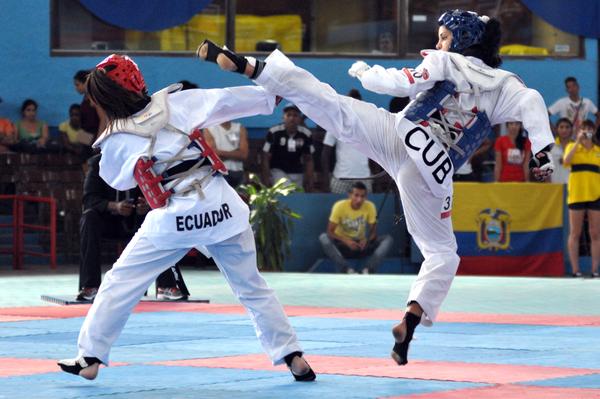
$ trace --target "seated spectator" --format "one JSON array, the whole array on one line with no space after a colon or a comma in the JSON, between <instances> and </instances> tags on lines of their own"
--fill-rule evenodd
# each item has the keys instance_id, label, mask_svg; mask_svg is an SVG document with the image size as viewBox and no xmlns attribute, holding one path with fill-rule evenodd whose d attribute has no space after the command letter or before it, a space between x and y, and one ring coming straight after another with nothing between
<instances>
[{"instance_id":1,"label":"seated spectator","mask_svg":"<svg viewBox=\"0 0 600 399\"><path fill-rule=\"evenodd\" d=\"M524 182L529 181L529 161L531 157L531 143L527 138L520 122L507 122L507 134L498 138L495 144L495 167L494 169L495 181L500 182Z\"/></svg>"},{"instance_id":2,"label":"seated spectator","mask_svg":"<svg viewBox=\"0 0 600 399\"><path fill-rule=\"evenodd\" d=\"M557 121L556 128L556 137L555 144L550 152L554 165L554 171L551 176L551 182L554 183L567 184L569 176L569 169L563 165L563 159L566 147L569 143L573 142L573 126L571 122L568 118L562 118Z\"/></svg>"},{"instance_id":3,"label":"seated spectator","mask_svg":"<svg viewBox=\"0 0 600 399\"><path fill-rule=\"evenodd\" d=\"M81 108L79 104L72 104L69 109L69 119L61 123L58 128L60 135L60 139L62 148L69 152L76 154L80 154L82 150L82 146L89 143L86 142L82 143L80 141L82 134L87 134L81 127Z\"/></svg>"},{"instance_id":4,"label":"seated spectator","mask_svg":"<svg viewBox=\"0 0 600 399\"><path fill-rule=\"evenodd\" d=\"M356 180L362 181L369 192L372 191L372 183L369 179L363 180L359 178L368 178L371 174L369 166L369 158L347 143L339 141L334 135L328 132L325 135L323 142L323 148L321 156L321 162L323 177L325 184L325 189L329 188L332 193L343 194L348 193ZM360 100L363 98L357 89L351 89L347 96ZM332 151L334 147L336 160L333 172L333 177L330 179L330 168L332 155Z\"/></svg>"},{"instance_id":5,"label":"seated spectator","mask_svg":"<svg viewBox=\"0 0 600 399\"><path fill-rule=\"evenodd\" d=\"M239 123L233 122L225 122L219 125L204 129L204 134L208 143L216 152L218 156L222 159L228 170L228 175L224 176L226 180L232 187L236 187L244 182L244 166L243 162L248 158L249 148L247 133L246 128Z\"/></svg>"},{"instance_id":6,"label":"seated spectator","mask_svg":"<svg viewBox=\"0 0 600 399\"><path fill-rule=\"evenodd\" d=\"M129 241L140 226L150 209L138 188L124 192L115 190L106 184L99 174L99 165L101 154L89 158L87 172L84 183L83 202L83 212L80 222L81 257L80 264L79 287L80 291L77 297L79 301L89 301L95 298L101 283L101 238L107 238L122 241L124 246ZM189 294L181 278L181 274L176 265L161 274L156 280L157 294L157 299L175 300L186 299Z\"/></svg>"},{"instance_id":7,"label":"seated spectator","mask_svg":"<svg viewBox=\"0 0 600 399\"><path fill-rule=\"evenodd\" d=\"M48 126L46 122L37 119L38 103L31 99L26 99L21 106L21 111L22 119L15 124L18 140L17 151L35 152L46 147L49 137Z\"/></svg>"},{"instance_id":8,"label":"seated spectator","mask_svg":"<svg viewBox=\"0 0 600 399\"><path fill-rule=\"evenodd\" d=\"M591 244L592 266L592 277L599 277L600 251L600 135L595 130L595 124L590 120L585 120L578 131L576 141L566 145L563 165L570 169L568 184L568 195L567 199L569 216L569 225L568 250L573 276L578 277L582 275L579 266L579 245L585 217L587 213Z\"/></svg>"},{"instance_id":9,"label":"seated spectator","mask_svg":"<svg viewBox=\"0 0 600 399\"><path fill-rule=\"evenodd\" d=\"M281 178L286 178L304 189L308 192L312 191L313 184L314 168L312 156L314 152L310 130L301 125L302 119L302 113L294 104L287 104L283 110L283 124L272 127L267 134L263 150L261 175L264 185L271 186Z\"/></svg>"},{"instance_id":10,"label":"seated spectator","mask_svg":"<svg viewBox=\"0 0 600 399\"><path fill-rule=\"evenodd\" d=\"M9 119L5 118L0 118L0 153L10 152L10 146L14 145L17 141L16 130L13 124ZM0 99L0 103L2 103L2 99Z\"/></svg>"},{"instance_id":11,"label":"seated spectator","mask_svg":"<svg viewBox=\"0 0 600 399\"><path fill-rule=\"evenodd\" d=\"M365 261L362 273L367 274L375 272L391 248L393 241L392 237L388 235L377 237L376 220L377 214L375 206L371 201L366 200L367 194L366 186L361 182L355 182L350 190L348 199L339 201L334 204L330 215L326 233L320 235L319 240L325 253L335 264L339 272L355 273L354 267L345 259L370 257Z\"/></svg>"}]
</instances>

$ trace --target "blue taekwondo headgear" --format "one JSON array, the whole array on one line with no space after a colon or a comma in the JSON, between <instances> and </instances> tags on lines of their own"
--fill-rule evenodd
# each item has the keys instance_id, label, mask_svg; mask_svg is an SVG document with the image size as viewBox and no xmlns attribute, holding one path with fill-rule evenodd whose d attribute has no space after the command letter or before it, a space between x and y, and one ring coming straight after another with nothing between
<instances>
[{"instance_id":1,"label":"blue taekwondo headgear","mask_svg":"<svg viewBox=\"0 0 600 399\"><path fill-rule=\"evenodd\" d=\"M474 12L457 9L443 13L438 20L438 24L445 27L451 31L453 37L450 50L454 52L461 53L467 48L480 42L483 36L485 29L485 22L480 17Z\"/></svg>"}]
</instances>

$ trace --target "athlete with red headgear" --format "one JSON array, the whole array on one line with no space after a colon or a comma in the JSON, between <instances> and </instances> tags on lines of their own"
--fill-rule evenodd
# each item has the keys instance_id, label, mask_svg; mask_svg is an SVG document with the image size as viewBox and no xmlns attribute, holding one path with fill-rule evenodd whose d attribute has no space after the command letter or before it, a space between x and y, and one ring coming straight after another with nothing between
<instances>
[{"instance_id":1,"label":"athlete with red headgear","mask_svg":"<svg viewBox=\"0 0 600 399\"><path fill-rule=\"evenodd\" d=\"M537 91L526 87L516 75L498 68L501 62L498 52L500 41L500 26L498 21L467 11L455 10L446 12L440 17L436 50L423 50L423 63L415 68L387 69L376 65L372 67L361 61L354 63L348 73L360 80L364 88L378 93L401 97L410 96L412 101L401 113L392 114L371 104L338 94L328 85L319 81L307 71L295 66L281 51L275 50L264 62L242 57L207 40L197 50L200 58L217 63L223 69L243 73L272 93L283 97L296 104L305 115L343 142L348 143L378 163L395 179L402 201L408 229L424 257L418 276L410 291L403 320L392 328L395 344L390 355L400 365L407 364L408 348L418 323L431 327L450 288L460 260L451 220L453 171L461 166L491 132L492 125L510 121L521 121L528 131L534 154L530 166L535 176L545 180L554 168L547 153L554 142L543 99Z\"/></svg>"},{"instance_id":2,"label":"athlete with red headgear","mask_svg":"<svg viewBox=\"0 0 600 399\"><path fill-rule=\"evenodd\" d=\"M160 273L175 263L194 247L213 258L236 296L249 312L260 342L274 364L286 363L297 381L310 381L317 378L304 358L296 336L277 298L258 272L254 239L249 223L249 209L222 176L228 171L200 134L200 129L241 117L272 113L277 98L261 88L248 86L223 89L179 91L181 85L172 85L150 96L138 66L127 56L111 55L97 65L86 80L86 89L92 103L107 116L108 126L93 145L101 150L100 175L109 185L118 190L127 190L139 185L152 210L103 281L81 329L78 341L78 357L58 362L64 371L90 379L96 378L100 363L108 365L110 348L121 332L132 310L148 287Z\"/></svg>"}]
</instances>

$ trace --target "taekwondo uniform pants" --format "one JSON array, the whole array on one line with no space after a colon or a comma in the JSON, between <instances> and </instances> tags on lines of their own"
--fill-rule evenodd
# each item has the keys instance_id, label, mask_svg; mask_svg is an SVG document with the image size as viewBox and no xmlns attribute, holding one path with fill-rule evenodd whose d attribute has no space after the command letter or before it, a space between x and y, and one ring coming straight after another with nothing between
<instances>
[{"instance_id":1,"label":"taekwondo uniform pants","mask_svg":"<svg viewBox=\"0 0 600 399\"><path fill-rule=\"evenodd\" d=\"M411 288L407 302L417 301L424 311L421 323L429 327L435 321L441 305L448 292L459 264L456 241L453 231L450 215L452 199L452 180L438 187L431 185L431 175L427 180L422 171L430 165L416 165L422 154L409 154L409 151L422 151L426 143L422 141L420 145L407 145L406 138L407 133L419 127L406 119L371 104L340 95L328 85L319 81L307 71L296 66L284 55L276 50L266 60L266 66L255 82L274 94L281 96L297 105L304 114L337 138L352 145L359 151L380 164L394 179L399 189L408 229L424 257L419 273ZM430 145L447 155L437 141Z\"/></svg>"},{"instance_id":2,"label":"taekwondo uniform pants","mask_svg":"<svg viewBox=\"0 0 600 399\"><path fill-rule=\"evenodd\" d=\"M90 356L99 358L104 364L108 365L110 348L121 332L132 310L148 287L160 273L174 264L187 253L188 249L179 248L169 250L156 248L143 233L138 232L132 239L110 271L106 274L93 304L88 313L81 330L78 341L79 356ZM252 231L249 227L243 232L218 243L206 246L237 298L247 309L254 325L256 333L264 349L274 364L282 364L284 356L295 351L302 351L298 343L297 338L273 290L269 288L257 269L255 244Z\"/></svg>"}]
</instances>

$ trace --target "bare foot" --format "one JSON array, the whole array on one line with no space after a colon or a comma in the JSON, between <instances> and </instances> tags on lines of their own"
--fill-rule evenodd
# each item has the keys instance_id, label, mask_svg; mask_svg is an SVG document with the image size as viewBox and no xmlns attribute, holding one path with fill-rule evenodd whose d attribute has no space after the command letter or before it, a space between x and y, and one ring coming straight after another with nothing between
<instances>
[{"instance_id":1,"label":"bare foot","mask_svg":"<svg viewBox=\"0 0 600 399\"><path fill-rule=\"evenodd\" d=\"M394 337L396 343L399 344L403 343L406 338L407 330L406 322L404 320L400 323L399 323L392 328L392 333ZM396 351L392 351L390 355L395 362L399 365L406 365L406 359L402 359Z\"/></svg>"},{"instance_id":2,"label":"bare foot","mask_svg":"<svg viewBox=\"0 0 600 399\"><path fill-rule=\"evenodd\" d=\"M221 53L216 58L217 63L222 70L229 71L236 71L237 67L234 62L225 55ZM209 44L207 43L202 43L198 48L196 53L199 58L203 60L206 60L208 54Z\"/></svg>"},{"instance_id":3,"label":"bare foot","mask_svg":"<svg viewBox=\"0 0 600 399\"><path fill-rule=\"evenodd\" d=\"M79 372L79 375L84 378L88 380L93 380L97 377L99 369L100 363L96 363L83 369Z\"/></svg>"},{"instance_id":4,"label":"bare foot","mask_svg":"<svg viewBox=\"0 0 600 399\"><path fill-rule=\"evenodd\" d=\"M219 54L217 57L217 63L222 70L229 71L234 71L238 68L237 67L233 61L228 58L225 54Z\"/></svg>"},{"instance_id":5,"label":"bare foot","mask_svg":"<svg viewBox=\"0 0 600 399\"><path fill-rule=\"evenodd\" d=\"M303 375L309 372L310 371L310 367L304 358L299 356L295 356L297 357L294 357L291 363L291 370L293 374L299 375Z\"/></svg>"},{"instance_id":6,"label":"bare foot","mask_svg":"<svg viewBox=\"0 0 600 399\"><path fill-rule=\"evenodd\" d=\"M197 57L201 59L202 60L206 60L206 59L208 52L208 44L206 43L202 43L197 49L196 53Z\"/></svg>"}]
</instances>

